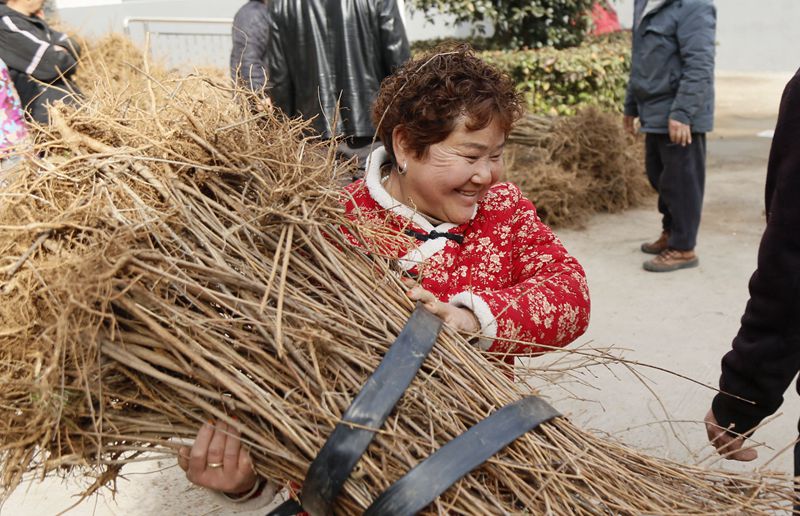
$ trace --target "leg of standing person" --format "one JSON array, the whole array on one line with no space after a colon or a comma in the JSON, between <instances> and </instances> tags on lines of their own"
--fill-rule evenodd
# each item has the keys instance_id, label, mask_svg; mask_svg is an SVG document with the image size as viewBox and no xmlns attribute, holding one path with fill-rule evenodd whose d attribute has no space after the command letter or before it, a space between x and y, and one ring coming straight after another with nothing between
<instances>
[{"instance_id":1,"label":"leg of standing person","mask_svg":"<svg viewBox=\"0 0 800 516\"><path fill-rule=\"evenodd\" d=\"M665 172L662 176L662 188L667 191L665 199L669 206L672 214L672 229L668 243L670 248L685 251L695 250L696 242L701 216L704 192L705 176L706 143L705 134L694 133L692 137L692 143L684 147L677 144L667 143L664 147Z\"/></svg>"},{"instance_id":2,"label":"leg of standing person","mask_svg":"<svg viewBox=\"0 0 800 516\"><path fill-rule=\"evenodd\" d=\"M648 133L645 136L645 166L647 177L652 187L658 192L659 188L660 180L664 167L661 156L659 140L663 135ZM653 242L649 242L641 244L641 250L646 253L651 254L659 254L667 248L667 243L671 225L671 213L659 193L657 206L659 211L662 215L662 232L658 239Z\"/></svg>"},{"instance_id":3,"label":"leg of standing person","mask_svg":"<svg viewBox=\"0 0 800 516\"><path fill-rule=\"evenodd\" d=\"M666 210L670 217L669 222L670 226L666 249L653 259L644 263L644 269L653 272L667 272L697 266L699 262L694 252L702 211L705 177L706 140L704 133L693 133L691 144L684 146L670 142L668 135L658 135L658 147L663 168L658 182L659 202L663 202Z\"/></svg>"}]
</instances>

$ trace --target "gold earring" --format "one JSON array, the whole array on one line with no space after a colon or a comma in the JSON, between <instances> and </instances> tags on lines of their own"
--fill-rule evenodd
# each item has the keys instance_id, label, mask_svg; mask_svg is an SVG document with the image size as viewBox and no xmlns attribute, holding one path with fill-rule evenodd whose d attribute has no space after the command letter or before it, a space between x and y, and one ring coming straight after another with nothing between
<instances>
[{"instance_id":1,"label":"gold earring","mask_svg":"<svg viewBox=\"0 0 800 516\"><path fill-rule=\"evenodd\" d=\"M400 167L399 171L398 171L401 176L405 176L407 173L408 169L408 165L407 160L404 160L402 167Z\"/></svg>"}]
</instances>

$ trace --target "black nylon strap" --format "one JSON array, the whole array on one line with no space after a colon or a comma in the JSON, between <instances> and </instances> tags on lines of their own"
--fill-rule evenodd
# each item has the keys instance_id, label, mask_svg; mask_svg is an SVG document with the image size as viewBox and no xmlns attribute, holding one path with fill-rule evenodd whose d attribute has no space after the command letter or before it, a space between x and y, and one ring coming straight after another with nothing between
<instances>
[{"instance_id":1,"label":"black nylon strap","mask_svg":"<svg viewBox=\"0 0 800 516\"><path fill-rule=\"evenodd\" d=\"M528 397L503 407L452 441L446 444L400 479L379 496L365 512L363 516L400 516L413 515L425 508L458 480L486 461L519 437L543 423L561 415L553 408L539 397Z\"/></svg>"},{"instance_id":2,"label":"black nylon strap","mask_svg":"<svg viewBox=\"0 0 800 516\"><path fill-rule=\"evenodd\" d=\"M312 516L332 515L333 504L344 483L374 437L376 429L381 427L413 379L435 343L443 322L425 309L419 303L401 332L379 365L351 404L309 468L302 488L301 501L302 507ZM350 426L348 422L359 426Z\"/></svg>"}]
</instances>

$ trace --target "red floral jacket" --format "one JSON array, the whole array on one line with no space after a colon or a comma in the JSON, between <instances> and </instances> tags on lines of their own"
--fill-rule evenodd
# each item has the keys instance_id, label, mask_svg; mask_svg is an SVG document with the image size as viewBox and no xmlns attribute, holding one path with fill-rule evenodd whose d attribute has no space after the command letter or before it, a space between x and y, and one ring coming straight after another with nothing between
<instances>
[{"instance_id":1,"label":"red floral jacket","mask_svg":"<svg viewBox=\"0 0 800 516\"><path fill-rule=\"evenodd\" d=\"M562 347L581 336L588 326L590 307L588 288L583 268L566 250L551 230L538 218L534 205L524 197L518 187L510 183L499 183L491 188L477 206L471 221L461 225L449 223L433 224L424 216L392 198L382 185L380 163L385 157L385 149L379 148L372 154L365 178L345 187L345 212L363 228L387 227L397 234L415 232L424 238L433 234L434 238L423 240L387 236L379 242L371 242L369 251L397 258L401 268L418 277L422 286L444 302L471 309L479 320L485 338L480 341L481 348L505 356L505 361L513 363L513 355L537 353L548 350L540 346ZM363 241L345 233L353 245L363 245ZM455 236L436 236L443 233Z\"/></svg>"}]
</instances>

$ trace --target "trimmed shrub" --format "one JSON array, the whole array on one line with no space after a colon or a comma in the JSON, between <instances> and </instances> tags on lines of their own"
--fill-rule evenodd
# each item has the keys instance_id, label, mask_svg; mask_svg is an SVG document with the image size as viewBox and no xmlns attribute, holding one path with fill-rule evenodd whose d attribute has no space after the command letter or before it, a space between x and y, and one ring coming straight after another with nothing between
<instances>
[{"instance_id":1,"label":"trimmed shrub","mask_svg":"<svg viewBox=\"0 0 800 516\"><path fill-rule=\"evenodd\" d=\"M495 38L508 48L537 48L549 46L560 48L578 45L583 41L592 23L590 13L595 0L411 0L414 7L420 9L430 17L434 13L444 13L454 15L457 23L465 22L479 25L489 22L494 26Z\"/></svg>"},{"instance_id":2,"label":"trimmed shrub","mask_svg":"<svg viewBox=\"0 0 800 516\"><path fill-rule=\"evenodd\" d=\"M621 111L630 68L630 33L617 33L612 35L588 38L582 46L565 49L545 48L534 50L496 50L493 41L485 38L472 38L465 40L431 40L414 43L414 50L432 48L440 44L458 41L473 44L483 58L501 68L515 80L526 99L530 112L537 114L556 115L572 115L581 107L596 106L606 111Z\"/></svg>"}]
</instances>

